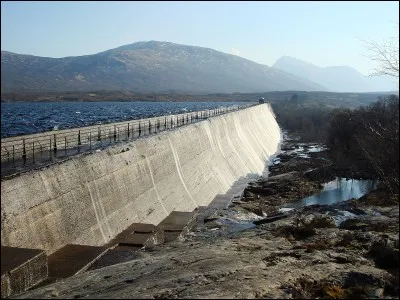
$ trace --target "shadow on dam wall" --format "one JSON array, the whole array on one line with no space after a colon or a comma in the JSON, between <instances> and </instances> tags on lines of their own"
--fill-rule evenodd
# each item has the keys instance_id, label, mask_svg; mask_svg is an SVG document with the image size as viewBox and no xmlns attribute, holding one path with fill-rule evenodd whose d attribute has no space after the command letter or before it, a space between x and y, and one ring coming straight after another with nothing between
<instances>
[{"instance_id":1,"label":"shadow on dam wall","mask_svg":"<svg viewBox=\"0 0 400 300\"><path fill-rule=\"evenodd\" d=\"M80 155L68 160L37 170L33 170L1 182L1 242L3 246L44 249L48 255L69 244L100 246L108 243L117 235L134 223L144 223L157 225L174 211L190 212L201 206L207 206L217 195L226 193L232 189L233 184L248 174L256 174L261 175L270 156L277 152L280 141L280 130L272 110L268 103L222 115L154 135L132 141L128 141L100 151L85 155Z\"/></svg>"}]
</instances>

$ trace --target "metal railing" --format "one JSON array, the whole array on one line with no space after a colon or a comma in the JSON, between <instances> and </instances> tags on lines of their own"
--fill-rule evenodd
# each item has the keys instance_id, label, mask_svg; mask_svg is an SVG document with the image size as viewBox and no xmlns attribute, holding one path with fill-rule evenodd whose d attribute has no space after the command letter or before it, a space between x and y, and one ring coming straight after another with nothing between
<instances>
[{"instance_id":1,"label":"metal railing","mask_svg":"<svg viewBox=\"0 0 400 300\"><path fill-rule=\"evenodd\" d=\"M40 133L6 138L1 139L1 157L2 167L7 165L8 168L15 167L15 162L20 160L20 170L29 165L33 165L41 161L53 161L54 159L66 157L100 148L123 141L128 141L185 125L197 122L205 119L257 105L258 104L251 104L241 106L237 105L209 110L205 110L173 115L162 116L108 124L61 130Z\"/></svg>"}]
</instances>

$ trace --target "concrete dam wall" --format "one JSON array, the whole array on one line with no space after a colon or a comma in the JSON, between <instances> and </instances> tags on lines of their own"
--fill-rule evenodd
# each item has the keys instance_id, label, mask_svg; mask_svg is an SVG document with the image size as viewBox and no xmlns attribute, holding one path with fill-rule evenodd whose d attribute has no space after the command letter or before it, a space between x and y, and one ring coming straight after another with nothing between
<instances>
[{"instance_id":1,"label":"concrete dam wall","mask_svg":"<svg viewBox=\"0 0 400 300\"><path fill-rule=\"evenodd\" d=\"M280 140L280 130L272 110L268 104L263 104L211 118L203 121L122 144L89 154L84 154L45 168L25 173L1 182L1 246L45 249L48 255L67 244L77 244L99 246L104 244L133 223L149 223L157 225L172 211L192 211L199 206L207 206L217 194L223 194L241 177L250 174L261 174L269 157L277 151Z\"/></svg>"}]
</instances>

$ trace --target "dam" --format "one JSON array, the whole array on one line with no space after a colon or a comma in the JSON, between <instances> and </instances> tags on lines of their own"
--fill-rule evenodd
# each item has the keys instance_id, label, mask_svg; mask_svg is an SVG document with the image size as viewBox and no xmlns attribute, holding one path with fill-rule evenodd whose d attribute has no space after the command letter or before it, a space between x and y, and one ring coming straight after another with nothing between
<instances>
[{"instance_id":1,"label":"dam","mask_svg":"<svg viewBox=\"0 0 400 300\"><path fill-rule=\"evenodd\" d=\"M65 161L36 170L32 170L2 181L1 186L1 245L9 247L39 249L50 255L66 245L71 244L91 246L102 246L109 242L133 223L157 225L173 212L191 212L197 208L208 206L217 195L226 193L239 178L256 174L261 175L270 156L277 152L281 137L280 130L270 104L261 104L241 110L234 111L191 124L115 145L89 154L82 154Z\"/></svg>"}]
</instances>

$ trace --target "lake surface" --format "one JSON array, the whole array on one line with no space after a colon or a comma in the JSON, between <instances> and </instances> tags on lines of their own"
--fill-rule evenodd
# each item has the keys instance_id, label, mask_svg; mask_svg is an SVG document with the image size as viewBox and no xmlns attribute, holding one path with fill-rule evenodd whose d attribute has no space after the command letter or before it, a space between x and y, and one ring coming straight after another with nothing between
<instances>
[{"instance_id":1,"label":"lake surface","mask_svg":"<svg viewBox=\"0 0 400 300\"><path fill-rule=\"evenodd\" d=\"M64 129L131 120L151 117L175 114L194 111L219 108L237 105L243 105L254 104L250 102L143 102L139 101L137 102L37 102L1 103L1 138L19 135L50 131L54 129L60 130Z\"/></svg>"}]
</instances>

